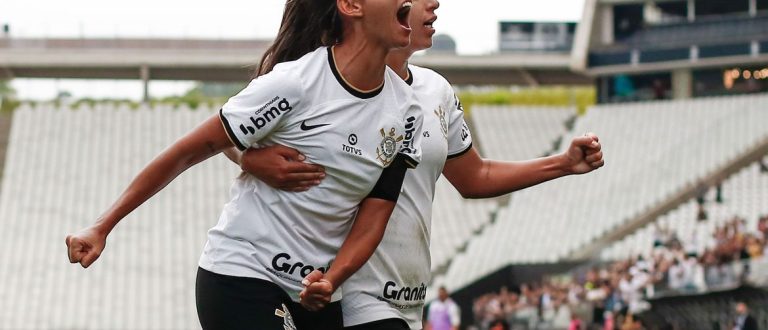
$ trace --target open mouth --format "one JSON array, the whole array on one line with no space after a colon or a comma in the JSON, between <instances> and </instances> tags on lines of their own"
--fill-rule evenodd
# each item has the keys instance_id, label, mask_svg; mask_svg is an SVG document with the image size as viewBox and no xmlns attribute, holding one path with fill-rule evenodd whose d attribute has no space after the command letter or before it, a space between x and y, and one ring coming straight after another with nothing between
<instances>
[{"instance_id":1,"label":"open mouth","mask_svg":"<svg viewBox=\"0 0 768 330\"><path fill-rule=\"evenodd\" d=\"M430 29L433 29L433 25L434 23L437 19L437 17L435 16L424 23L424 26Z\"/></svg>"},{"instance_id":2,"label":"open mouth","mask_svg":"<svg viewBox=\"0 0 768 330\"><path fill-rule=\"evenodd\" d=\"M408 1L405 1L398 10L397 13L397 19L400 25L404 27L405 28L410 30L409 18L409 14L412 6L412 2Z\"/></svg>"}]
</instances>

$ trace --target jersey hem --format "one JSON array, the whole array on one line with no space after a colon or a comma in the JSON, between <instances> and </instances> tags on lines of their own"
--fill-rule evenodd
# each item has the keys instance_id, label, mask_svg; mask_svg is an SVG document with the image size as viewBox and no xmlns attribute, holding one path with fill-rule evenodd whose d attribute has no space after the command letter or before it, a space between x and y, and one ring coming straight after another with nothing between
<instances>
[{"instance_id":1,"label":"jersey hem","mask_svg":"<svg viewBox=\"0 0 768 330\"><path fill-rule=\"evenodd\" d=\"M299 302L298 291L292 292L299 288L288 289L285 284L279 282L267 275L252 270L248 271L237 270L224 266L217 266L209 260L202 259L197 262L199 267L213 273L228 276L252 278L263 280L274 284L280 288L294 301L298 303ZM343 297L342 289L338 288L332 295L331 302L335 302L340 301Z\"/></svg>"},{"instance_id":2,"label":"jersey hem","mask_svg":"<svg viewBox=\"0 0 768 330\"><path fill-rule=\"evenodd\" d=\"M351 314L347 312L343 312L344 327L351 327L373 322L389 319L399 319L404 321L411 330L418 330L422 329L420 325L415 327L412 323L402 317L402 315L386 310L382 310L380 311L363 311Z\"/></svg>"}]
</instances>

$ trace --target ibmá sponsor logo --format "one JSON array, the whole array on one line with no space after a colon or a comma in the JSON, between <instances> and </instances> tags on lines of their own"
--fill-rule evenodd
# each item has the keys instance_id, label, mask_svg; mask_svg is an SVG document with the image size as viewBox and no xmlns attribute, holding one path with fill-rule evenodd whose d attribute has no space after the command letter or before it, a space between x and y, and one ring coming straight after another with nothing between
<instances>
[{"instance_id":1,"label":"ibm\u00e1 sponsor logo","mask_svg":"<svg viewBox=\"0 0 768 330\"><path fill-rule=\"evenodd\" d=\"M256 130L259 130L264 127L268 123L285 113L290 111L293 109L287 99L283 98L274 106L265 111L265 107L256 112L255 115L249 118L253 126L242 124L240 126L241 131L245 134L255 134Z\"/></svg>"}]
</instances>

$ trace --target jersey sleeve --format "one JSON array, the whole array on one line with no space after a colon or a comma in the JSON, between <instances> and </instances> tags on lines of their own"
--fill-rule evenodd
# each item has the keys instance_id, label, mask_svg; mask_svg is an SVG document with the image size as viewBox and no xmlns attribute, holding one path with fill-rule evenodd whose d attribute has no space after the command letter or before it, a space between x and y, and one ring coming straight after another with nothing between
<instances>
[{"instance_id":1,"label":"jersey sleeve","mask_svg":"<svg viewBox=\"0 0 768 330\"><path fill-rule=\"evenodd\" d=\"M220 119L229 137L238 149L244 150L253 145L277 128L291 115L300 104L303 92L300 80L288 71L273 71L268 74L252 80L247 87L227 101L220 111Z\"/></svg>"},{"instance_id":2,"label":"jersey sleeve","mask_svg":"<svg viewBox=\"0 0 768 330\"><path fill-rule=\"evenodd\" d=\"M406 165L410 168L416 168L420 162L422 154L421 147L421 141L423 122L423 112L420 106L415 102L411 104L406 112L405 119L405 136L399 152L404 158Z\"/></svg>"},{"instance_id":3,"label":"jersey sleeve","mask_svg":"<svg viewBox=\"0 0 768 330\"><path fill-rule=\"evenodd\" d=\"M396 202L400 194L407 170L412 169L417 167L421 159L421 139L423 118L423 114L421 108L417 104L413 103L406 112L405 123L405 135L398 153L393 160L382 172L377 182L367 198L377 198Z\"/></svg>"},{"instance_id":4,"label":"jersey sleeve","mask_svg":"<svg viewBox=\"0 0 768 330\"><path fill-rule=\"evenodd\" d=\"M453 93L453 89L447 84L447 89L448 95L445 107L447 112L445 115L448 121L447 139L448 141L448 159L463 155L472 148L472 138L470 130L465 120L463 107L458 97Z\"/></svg>"}]
</instances>

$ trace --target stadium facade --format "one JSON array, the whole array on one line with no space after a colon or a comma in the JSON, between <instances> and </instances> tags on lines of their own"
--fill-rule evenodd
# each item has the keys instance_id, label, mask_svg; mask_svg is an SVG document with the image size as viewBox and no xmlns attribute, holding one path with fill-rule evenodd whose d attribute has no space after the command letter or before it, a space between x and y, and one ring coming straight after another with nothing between
<instances>
[{"instance_id":1,"label":"stadium facade","mask_svg":"<svg viewBox=\"0 0 768 330\"><path fill-rule=\"evenodd\" d=\"M768 91L768 0L713 1L709 0L662 0L658 1L622 0L586 0L583 17L576 34L572 59L572 69L597 78L598 98L601 103L658 99L681 99L695 97Z\"/></svg>"}]
</instances>

